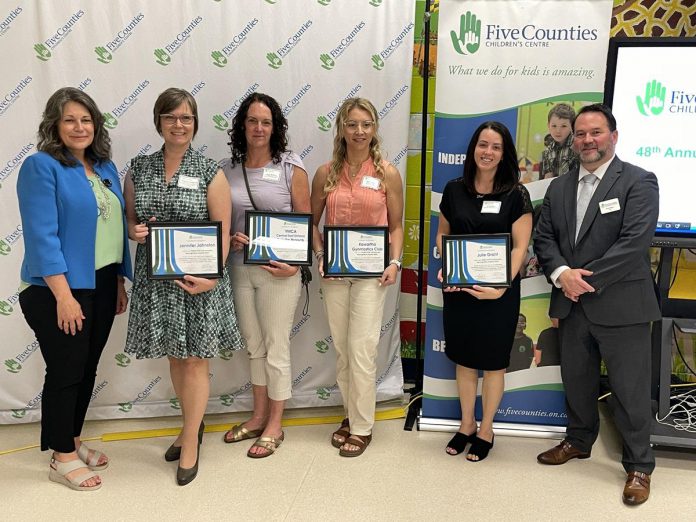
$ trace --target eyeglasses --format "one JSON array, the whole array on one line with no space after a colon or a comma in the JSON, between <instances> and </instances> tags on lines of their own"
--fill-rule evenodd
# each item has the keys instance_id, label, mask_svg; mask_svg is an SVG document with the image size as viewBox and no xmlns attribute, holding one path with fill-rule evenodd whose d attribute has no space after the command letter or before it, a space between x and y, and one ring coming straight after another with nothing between
<instances>
[{"instance_id":1,"label":"eyeglasses","mask_svg":"<svg viewBox=\"0 0 696 522\"><path fill-rule=\"evenodd\" d=\"M354 132L361 128L366 131L373 129L375 125L375 121L368 121L358 122L351 120L344 122L344 126L349 132Z\"/></svg>"},{"instance_id":2,"label":"eyeglasses","mask_svg":"<svg viewBox=\"0 0 696 522\"><path fill-rule=\"evenodd\" d=\"M186 114L178 116L173 114L161 114L160 117L163 123L167 125L175 125L177 121L186 126L193 124L195 120L195 116L193 115Z\"/></svg>"}]
</instances>

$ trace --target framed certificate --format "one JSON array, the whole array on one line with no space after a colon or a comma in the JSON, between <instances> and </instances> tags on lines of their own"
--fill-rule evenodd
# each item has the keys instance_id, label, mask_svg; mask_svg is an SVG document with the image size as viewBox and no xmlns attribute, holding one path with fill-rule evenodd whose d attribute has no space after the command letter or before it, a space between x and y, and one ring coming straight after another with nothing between
<instances>
[{"instance_id":1,"label":"framed certificate","mask_svg":"<svg viewBox=\"0 0 696 522\"><path fill-rule=\"evenodd\" d=\"M324 226L324 277L380 277L388 264L389 250L389 238L388 227L354 226Z\"/></svg>"},{"instance_id":2,"label":"framed certificate","mask_svg":"<svg viewBox=\"0 0 696 522\"><path fill-rule=\"evenodd\" d=\"M458 287L470 287L474 285L503 288L511 286L510 261L510 234L491 234L487 235L443 235L442 240L442 246L443 250L442 263L443 286Z\"/></svg>"},{"instance_id":3,"label":"framed certificate","mask_svg":"<svg viewBox=\"0 0 696 522\"><path fill-rule=\"evenodd\" d=\"M249 244L244 247L244 264L267 264L271 260L279 261L292 265L312 265L312 215L308 213L269 212L248 210L245 214L245 233L249 238Z\"/></svg>"},{"instance_id":4,"label":"framed certificate","mask_svg":"<svg viewBox=\"0 0 696 522\"><path fill-rule=\"evenodd\" d=\"M222 250L222 222L155 222L147 222L149 232L146 241L148 279L181 279L185 275L209 278L221 278L223 273Z\"/></svg>"}]
</instances>

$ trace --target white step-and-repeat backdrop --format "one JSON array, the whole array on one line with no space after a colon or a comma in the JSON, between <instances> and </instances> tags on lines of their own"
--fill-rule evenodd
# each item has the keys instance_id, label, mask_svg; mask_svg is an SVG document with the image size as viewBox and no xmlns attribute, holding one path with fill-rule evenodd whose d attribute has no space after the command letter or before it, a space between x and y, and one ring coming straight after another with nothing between
<instances>
[{"instance_id":1,"label":"white step-and-repeat backdrop","mask_svg":"<svg viewBox=\"0 0 696 522\"><path fill-rule=\"evenodd\" d=\"M17 0L0 6L0 53L3 65L0 89L0 424L39 420L44 364L35 339L23 318L18 302L19 270L23 254L22 230L15 190L17 174L25 157L36 152L36 133L47 97L59 87L74 86L89 92L104 113L113 143L114 160L123 177L133 156L153 153L162 143L152 124L152 107L158 94L170 86L185 88L197 98L201 126L193 146L211 158L221 159L229 154L227 129L245 95L260 91L276 97L289 121L290 147L302 156L310 176L331 157L334 116L344 99L356 96L369 98L379 110L385 155L405 174L414 28L414 0L210 0L184 1L68 0L59 1ZM139 361L123 353L128 314L118 317L101 361L88 418L116 418L176 415L180 408L170 383L167 360ZM292 334L293 395L289 408L341 404L335 378L335 357L315 271L308 314L303 315L300 301ZM211 396L208 413L251 409L251 390L246 352L227 353L211 362ZM400 396L402 388L397 286L392 287L384 313L378 369L378 401Z\"/></svg>"}]
</instances>

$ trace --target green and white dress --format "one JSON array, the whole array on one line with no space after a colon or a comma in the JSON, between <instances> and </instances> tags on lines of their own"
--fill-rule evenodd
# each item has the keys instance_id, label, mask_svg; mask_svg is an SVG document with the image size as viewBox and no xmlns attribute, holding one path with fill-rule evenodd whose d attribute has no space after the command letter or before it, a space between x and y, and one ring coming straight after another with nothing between
<instances>
[{"instance_id":1,"label":"green and white dress","mask_svg":"<svg viewBox=\"0 0 696 522\"><path fill-rule=\"evenodd\" d=\"M178 358L196 357L211 358L217 356L221 350L238 350L245 346L238 327L227 268L212 290L192 296L169 280L151 280L147 278L147 258L145 245L137 244L135 271L125 352L140 358L156 358L167 356ZM136 214L138 222L146 222L153 216L159 221L205 221L210 220L207 205L207 189L218 169L216 162L189 148L185 154L178 171L167 184L165 180L163 149L149 156L139 156L131 160L130 172L134 185ZM193 188L190 179L180 187L179 180L181 176L199 179L198 188Z\"/></svg>"}]
</instances>

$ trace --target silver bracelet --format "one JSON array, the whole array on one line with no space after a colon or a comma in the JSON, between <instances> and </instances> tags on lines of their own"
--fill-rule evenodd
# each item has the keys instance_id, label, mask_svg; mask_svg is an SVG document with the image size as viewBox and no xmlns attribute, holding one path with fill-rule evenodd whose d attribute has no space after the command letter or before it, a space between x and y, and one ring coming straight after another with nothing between
<instances>
[{"instance_id":1,"label":"silver bracelet","mask_svg":"<svg viewBox=\"0 0 696 522\"><path fill-rule=\"evenodd\" d=\"M324 255L324 250L320 250L315 252L315 257L317 260Z\"/></svg>"}]
</instances>

